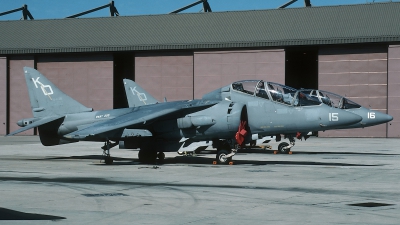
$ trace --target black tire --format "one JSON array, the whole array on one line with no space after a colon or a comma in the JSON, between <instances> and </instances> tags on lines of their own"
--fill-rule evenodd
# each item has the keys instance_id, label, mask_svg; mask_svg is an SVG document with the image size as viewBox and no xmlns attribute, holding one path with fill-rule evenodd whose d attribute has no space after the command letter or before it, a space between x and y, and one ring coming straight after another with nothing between
<instances>
[{"instance_id":1,"label":"black tire","mask_svg":"<svg viewBox=\"0 0 400 225\"><path fill-rule=\"evenodd\" d=\"M156 161L157 157L157 152L153 151L141 150L139 150L138 156L139 162L144 163L154 163Z\"/></svg>"},{"instance_id":2,"label":"black tire","mask_svg":"<svg viewBox=\"0 0 400 225\"><path fill-rule=\"evenodd\" d=\"M228 151L223 149L224 150L219 150L216 155L216 160L218 164L225 164L225 165L229 164L230 161L231 163L232 157L225 158L224 156L228 155L229 153Z\"/></svg>"},{"instance_id":3,"label":"black tire","mask_svg":"<svg viewBox=\"0 0 400 225\"><path fill-rule=\"evenodd\" d=\"M108 165L109 165L113 164L113 160L112 157L108 156L106 156L104 160L105 160L105 164Z\"/></svg>"},{"instance_id":4,"label":"black tire","mask_svg":"<svg viewBox=\"0 0 400 225\"><path fill-rule=\"evenodd\" d=\"M289 145L289 144L285 142L283 142L279 144L278 147L278 152L282 154L288 154L290 150L291 149L285 149L283 148Z\"/></svg>"},{"instance_id":5,"label":"black tire","mask_svg":"<svg viewBox=\"0 0 400 225\"><path fill-rule=\"evenodd\" d=\"M157 154L157 158L160 160L164 160L165 158L165 153L161 152L160 152Z\"/></svg>"},{"instance_id":6,"label":"black tire","mask_svg":"<svg viewBox=\"0 0 400 225\"><path fill-rule=\"evenodd\" d=\"M145 161L144 158L145 160L145 155L143 150L139 150L138 154L138 158L139 162L144 162Z\"/></svg>"}]
</instances>

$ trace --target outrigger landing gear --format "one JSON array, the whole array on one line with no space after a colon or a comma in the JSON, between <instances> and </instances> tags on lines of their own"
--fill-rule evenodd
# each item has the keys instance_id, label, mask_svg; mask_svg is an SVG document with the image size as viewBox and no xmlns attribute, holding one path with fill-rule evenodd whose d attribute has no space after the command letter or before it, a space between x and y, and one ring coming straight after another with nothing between
<instances>
[{"instance_id":1,"label":"outrigger landing gear","mask_svg":"<svg viewBox=\"0 0 400 225\"><path fill-rule=\"evenodd\" d=\"M285 142L280 143L278 146L278 152L284 154L288 154L293 146L295 145L295 140L293 136L291 135L289 135L287 136L290 142L290 144Z\"/></svg>"},{"instance_id":2,"label":"outrigger landing gear","mask_svg":"<svg viewBox=\"0 0 400 225\"><path fill-rule=\"evenodd\" d=\"M113 143L108 140L106 141L105 142L103 147L100 147L103 149L103 153L104 159L105 164L109 165L113 163L113 160L110 154L110 150L111 148L116 146L117 144L118 146L118 142Z\"/></svg>"}]
</instances>

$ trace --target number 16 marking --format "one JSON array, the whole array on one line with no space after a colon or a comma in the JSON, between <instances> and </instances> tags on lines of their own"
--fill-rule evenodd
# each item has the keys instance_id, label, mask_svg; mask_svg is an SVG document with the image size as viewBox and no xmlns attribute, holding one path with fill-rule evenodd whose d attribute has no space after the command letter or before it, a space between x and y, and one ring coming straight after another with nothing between
<instances>
[{"instance_id":1,"label":"number 16 marking","mask_svg":"<svg viewBox=\"0 0 400 225\"><path fill-rule=\"evenodd\" d=\"M375 119L375 112L368 112L368 118L371 119Z\"/></svg>"}]
</instances>

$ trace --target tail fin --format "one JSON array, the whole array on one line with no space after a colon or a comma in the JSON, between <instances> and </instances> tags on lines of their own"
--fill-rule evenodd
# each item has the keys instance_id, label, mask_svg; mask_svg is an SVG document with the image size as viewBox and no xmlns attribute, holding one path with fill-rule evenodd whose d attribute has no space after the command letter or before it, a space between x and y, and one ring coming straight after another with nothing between
<instances>
[{"instance_id":1,"label":"tail fin","mask_svg":"<svg viewBox=\"0 0 400 225\"><path fill-rule=\"evenodd\" d=\"M137 84L133 81L128 79L123 79L124 84L125 88L125 91L128 102L129 107L134 107L158 103L158 101Z\"/></svg>"},{"instance_id":2,"label":"tail fin","mask_svg":"<svg viewBox=\"0 0 400 225\"><path fill-rule=\"evenodd\" d=\"M51 82L43 75L38 71L32 68L28 67L24 67L24 71L30 99L33 116L36 118L39 117L60 116L72 113L75 113L92 111L93 109L85 107L85 106L70 97L60 90Z\"/></svg>"}]
</instances>

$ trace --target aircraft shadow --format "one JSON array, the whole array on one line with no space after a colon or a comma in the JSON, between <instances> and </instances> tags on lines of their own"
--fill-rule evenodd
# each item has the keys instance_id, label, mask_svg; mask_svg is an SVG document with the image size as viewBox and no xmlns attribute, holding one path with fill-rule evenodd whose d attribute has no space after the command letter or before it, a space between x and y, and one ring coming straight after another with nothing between
<instances>
[{"instance_id":1,"label":"aircraft shadow","mask_svg":"<svg viewBox=\"0 0 400 225\"><path fill-rule=\"evenodd\" d=\"M233 159L233 165L304 165L327 166L378 166L376 165L360 164L338 163L323 162L309 161L285 161L263 160L242 160L238 157ZM178 164L187 164L212 165L215 159L209 158L204 158L200 156L188 157L182 156L178 156L174 158L167 158L160 162L159 161L159 165ZM224 164L220 166L225 166Z\"/></svg>"},{"instance_id":2,"label":"aircraft shadow","mask_svg":"<svg viewBox=\"0 0 400 225\"><path fill-rule=\"evenodd\" d=\"M22 212L9 209L3 208L0 207L0 220L58 220L65 219L67 218L63 217L48 215L41 214L27 213Z\"/></svg>"},{"instance_id":3,"label":"aircraft shadow","mask_svg":"<svg viewBox=\"0 0 400 225\"><path fill-rule=\"evenodd\" d=\"M97 160L100 162L97 164L90 164L97 166L112 166L135 165L153 166L170 165L177 164L200 165L204 165L217 166L212 164L215 160L214 158L202 157L206 154L199 154L195 156L184 156L168 157L163 160L157 160L153 163L140 163L137 158L131 158L113 157L114 162L110 165L106 165L103 160L103 156L99 155L69 156L71 157L55 157L39 159L31 159L34 160L78 160L82 159L91 160ZM306 161L293 161L285 160L287 161L267 160L241 160L239 155L233 158L233 165L299 165L322 166L382 166L377 164L372 165L370 164L355 164L335 162L328 162ZM219 166L226 166L224 165L216 164Z\"/></svg>"},{"instance_id":4,"label":"aircraft shadow","mask_svg":"<svg viewBox=\"0 0 400 225\"><path fill-rule=\"evenodd\" d=\"M310 152L312 151L297 151L295 150L291 153L294 154L314 155L332 154L330 155L376 155L383 156L388 155L386 156L400 155L400 154L388 153L378 153L372 152L374 153L356 152L338 152L322 151L314 152L316 151ZM273 150L255 149L239 149L238 154L254 153L261 154L273 154L275 153L273 152L278 150ZM202 151L201 153L203 154L208 153L212 154L216 154L216 151Z\"/></svg>"}]
</instances>

